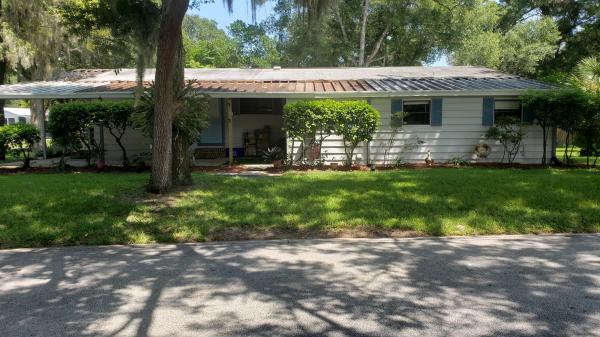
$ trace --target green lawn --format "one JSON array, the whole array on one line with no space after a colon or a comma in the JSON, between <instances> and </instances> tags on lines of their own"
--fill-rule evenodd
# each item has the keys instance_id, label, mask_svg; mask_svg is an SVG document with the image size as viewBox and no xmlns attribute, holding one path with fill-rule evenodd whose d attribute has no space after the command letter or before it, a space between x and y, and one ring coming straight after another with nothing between
<instances>
[{"instance_id":1,"label":"green lawn","mask_svg":"<svg viewBox=\"0 0 600 337\"><path fill-rule=\"evenodd\" d=\"M245 178L195 174L196 187L158 200L144 193L143 186L148 178L146 174L21 174L0 176L0 248L12 247L90 244L202 241L217 233L234 229L238 231L274 230L292 233L309 231L366 228L381 230L398 229L433 235L562 232L600 232L600 170L505 169L464 168L460 169L420 169L379 172L342 172L288 173L281 177L263 178Z\"/></svg>"},{"instance_id":2,"label":"green lawn","mask_svg":"<svg viewBox=\"0 0 600 337\"><path fill-rule=\"evenodd\" d=\"M580 156L580 150L582 150L578 147L574 147L572 153L572 155L571 160L573 164L581 164L585 165L588 159L584 156ZM556 157L560 160L562 161L564 157L565 147L566 146L558 146L556 149ZM593 165L594 161L597 157L590 157L590 165ZM600 164L600 158L598 158L597 164ZM569 147L569 152L571 149L571 147Z\"/></svg>"}]
</instances>

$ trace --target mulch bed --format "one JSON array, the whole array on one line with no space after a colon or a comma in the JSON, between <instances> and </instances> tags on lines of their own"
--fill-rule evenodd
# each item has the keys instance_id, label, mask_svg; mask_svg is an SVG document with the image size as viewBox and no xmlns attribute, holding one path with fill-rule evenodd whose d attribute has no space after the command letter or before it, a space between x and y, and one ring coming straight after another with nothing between
<instances>
[{"instance_id":1,"label":"mulch bed","mask_svg":"<svg viewBox=\"0 0 600 337\"><path fill-rule=\"evenodd\" d=\"M428 165L424 163L416 164L404 164L391 166L376 165L374 168L366 165L356 165L349 167L341 165L310 166L308 165L296 165L291 168L277 168L271 167L264 169L250 168L244 165L224 166L197 166L192 168L192 172L208 172L215 173L219 172L228 173L240 173L250 171L263 171L271 173L280 173L288 171L297 171L301 172L318 171L360 171L383 170L410 169L423 169L468 167L479 168L518 169L539 169L547 166L539 164L525 164L515 163L511 164L503 163L471 163L461 166L450 164L438 164ZM102 170L92 167L72 167L68 168L63 172L74 173L118 173L147 172L151 169L147 166L146 168L115 166L105 166ZM39 174L58 173L56 167L33 167L26 170L19 168L0 168L0 174L22 174L24 173ZM567 169L578 168L588 168L584 165L559 166L551 166L554 168L563 168Z\"/></svg>"}]
</instances>

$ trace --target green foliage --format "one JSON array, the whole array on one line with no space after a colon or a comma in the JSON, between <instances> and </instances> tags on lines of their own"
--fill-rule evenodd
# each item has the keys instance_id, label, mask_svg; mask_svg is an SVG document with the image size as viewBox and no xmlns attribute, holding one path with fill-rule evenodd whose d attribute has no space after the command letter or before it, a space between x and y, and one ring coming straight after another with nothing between
<instances>
[{"instance_id":1,"label":"green foliage","mask_svg":"<svg viewBox=\"0 0 600 337\"><path fill-rule=\"evenodd\" d=\"M472 33L463 37L463 42L452 54L453 63L460 65L476 65L499 69L509 73L521 75L532 75L536 73L539 63L554 54L559 37L559 33L556 24L551 18L547 17L517 23L505 32L498 27L501 22L502 12L496 3L488 3L485 7L490 9L487 15L481 16L488 21L477 20L472 23L479 26L471 29Z\"/></svg>"},{"instance_id":2,"label":"green foliage","mask_svg":"<svg viewBox=\"0 0 600 337\"><path fill-rule=\"evenodd\" d=\"M199 95L194 92L194 81L189 81L177 94L177 101L181 104L174 117L172 126L175 133L186 138L191 146L197 140L201 133L209 124L208 116L209 104L209 98L204 95ZM139 106L136 108L132 118L133 122L133 126L147 136L152 137L153 128L154 104L156 95L154 86L150 86L144 93L141 98Z\"/></svg>"},{"instance_id":3,"label":"green foliage","mask_svg":"<svg viewBox=\"0 0 600 337\"><path fill-rule=\"evenodd\" d=\"M63 157L67 152L77 151L83 145L87 150L86 158L90 166L92 155L96 149L96 145L93 139L93 128L96 123L96 117L93 110L89 109L94 105L87 102L68 102L70 103L55 104L51 105L47 127L52 136L53 141L64 148Z\"/></svg>"},{"instance_id":4,"label":"green foliage","mask_svg":"<svg viewBox=\"0 0 600 337\"><path fill-rule=\"evenodd\" d=\"M267 35L265 30L262 26L255 24L247 24L240 20L236 20L228 27L230 34L237 45L237 54L241 57L240 66L255 68L265 68L272 67L276 65L280 65L280 57L275 40Z\"/></svg>"},{"instance_id":5,"label":"green foliage","mask_svg":"<svg viewBox=\"0 0 600 337\"><path fill-rule=\"evenodd\" d=\"M547 162L547 152L548 130L557 124L557 116L556 112L558 107L561 103L559 99L560 94L556 91L529 91L520 97L521 99L524 111L527 111L532 114L535 119L542 129L543 135L543 148L542 163L544 166Z\"/></svg>"},{"instance_id":6,"label":"green foliage","mask_svg":"<svg viewBox=\"0 0 600 337\"><path fill-rule=\"evenodd\" d=\"M122 163L125 167L129 165L129 161L125 147L122 143L122 139L128 128L133 125L132 117L134 109L133 102L129 101L114 102L106 101L100 101L96 102L90 103L87 108L92 118L94 123L105 127L113 137L120 148L122 152ZM98 149L101 152L105 149ZM103 157L101 153L100 155L101 159Z\"/></svg>"},{"instance_id":7,"label":"green foliage","mask_svg":"<svg viewBox=\"0 0 600 337\"><path fill-rule=\"evenodd\" d=\"M283 114L284 124L284 130L288 133L288 137L293 140L320 137L321 144L325 137L334 133L343 137L346 156L346 164L351 166L355 148L362 142L372 140L373 135L379 125L381 114L365 101L351 101L317 100L315 101L300 101L285 105ZM294 140L292 146L292 157L294 153Z\"/></svg>"},{"instance_id":8,"label":"green foliage","mask_svg":"<svg viewBox=\"0 0 600 337\"><path fill-rule=\"evenodd\" d=\"M238 52L238 46L234 40L218 27L215 21L195 16L187 15L183 21L183 41L185 53L185 66L190 68L213 67L238 67L242 64Z\"/></svg>"},{"instance_id":9,"label":"green foliage","mask_svg":"<svg viewBox=\"0 0 600 337\"><path fill-rule=\"evenodd\" d=\"M0 158L4 159L9 148L10 136L9 129L5 126L0 126Z\"/></svg>"},{"instance_id":10,"label":"green foliage","mask_svg":"<svg viewBox=\"0 0 600 337\"><path fill-rule=\"evenodd\" d=\"M345 101L339 102L339 110L336 118L335 133L343 137L346 157L346 165L350 166L353 162L354 152L357 146L362 142L367 142L372 140L374 134L380 123L380 113L365 101L355 100L357 101Z\"/></svg>"},{"instance_id":11,"label":"green foliage","mask_svg":"<svg viewBox=\"0 0 600 337\"><path fill-rule=\"evenodd\" d=\"M501 162L506 158L509 164L512 164L519 151L524 135L523 127L520 120L514 117L506 116L498 117L493 125L488 129L485 135L487 139L493 139L499 141L503 147L503 155Z\"/></svg>"},{"instance_id":12,"label":"green foliage","mask_svg":"<svg viewBox=\"0 0 600 337\"><path fill-rule=\"evenodd\" d=\"M574 145L580 146L582 148L582 152L586 157L586 165L590 166L590 157L597 157L600 152L600 94L592 95L587 93L585 105L581 114L581 119L574 138ZM597 163L594 160L594 165Z\"/></svg>"},{"instance_id":13,"label":"green foliage","mask_svg":"<svg viewBox=\"0 0 600 337\"><path fill-rule=\"evenodd\" d=\"M584 91L600 95L600 57L587 57L579 61L569 79L570 84Z\"/></svg>"},{"instance_id":14,"label":"green foliage","mask_svg":"<svg viewBox=\"0 0 600 337\"><path fill-rule=\"evenodd\" d=\"M464 166L468 165L468 161L466 161L463 157L459 156L454 156L456 157L453 157L447 161L448 164L456 166Z\"/></svg>"},{"instance_id":15,"label":"green foliage","mask_svg":"<svg viewBox=\"0 0 600 337\"><path fill-rule=\"evenodd\" d=\"M283 158L283 153L282 149L276 146L275 147L269 148L262 153L262 158L266 161L264 162L272 163L275 161L284 159Z\"/></svg>"},{"instance_id":16,"label":"green foliage","mask_svg":"<svg viewBox=\"0 0 600 337\"><path fill-rule=\"evenodd\" d=\"M17 155L22 157L24 161L23 168L26 169L30 167L31 155L34 147L40 140L40 134L38 129L34 125L22 123L7 125L0 127L0 146L4 145L5 150L7 148Z\"/></svg>"},{"instance_id":17,"label":"green foliage","mask_svg":"<svg viewBox=\"0 0 600 337\"><path fill-rule=\"evenodd\" d=\"M290 154L289 163L293 165L295 153L295 146L296 140L300 140L302 142L307 138L313 138L317 129L316 120L316 109L313 101L297 101L297 102L286 104L283 111L283 130L287 133L287 137L292 140L291 152Z\"/></svg>"}]
</instances>

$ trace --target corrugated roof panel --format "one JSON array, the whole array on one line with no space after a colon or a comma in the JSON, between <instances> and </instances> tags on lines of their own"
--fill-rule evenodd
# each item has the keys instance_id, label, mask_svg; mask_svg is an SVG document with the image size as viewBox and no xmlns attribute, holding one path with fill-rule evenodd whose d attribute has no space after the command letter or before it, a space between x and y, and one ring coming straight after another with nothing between
<instances>
[{"instance_id":1,"label":"corrugated roof panel","mask_svg":"<svg viewBox=\"0 0 600 337\"><path fill-rule=\"evenodd\" d=\"M464 77L445 78L398 78L343 80L335 80L283 81L277 80L261 81L213 80L197 81L193 85L197 90L206 93L225 93L230 92L249 93L312 93L316 92L335 93L343 93L360 92L364 93L377 92L391 93L439 91L479 91L541 89L551 89L556 87L546 83L514 76L484 78L480 77ZM0 86L0 98L29 97L36 97L53 98L87 96L99 97L103 96L133 94L136 83L132 81L91 82L79 81L75 82L59 81L43 82L25 83Z\"/></svg>"}]
</instances>

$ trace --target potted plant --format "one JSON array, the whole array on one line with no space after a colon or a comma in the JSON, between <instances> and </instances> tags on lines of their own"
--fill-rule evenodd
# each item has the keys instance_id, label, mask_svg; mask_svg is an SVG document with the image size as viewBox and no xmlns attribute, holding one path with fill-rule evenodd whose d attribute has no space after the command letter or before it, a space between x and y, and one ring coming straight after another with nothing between
<instances>
[{"instance_id":1,"label":"potted plant","mask_svg":"<svg viewBox=\"0 0 600 337\"><path fill-rule=\"evenodd\" d=\"M271 148L267 148L267 150L263 151L262 158L266 161L264 162L269 162L273 164L274 168L280 169L279 168L283 167L283 151L278 147L276 146Z\"/></svg>"}]
</instances>

